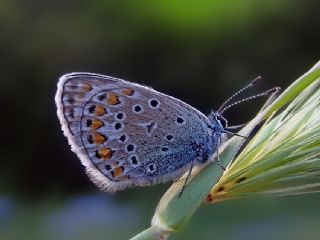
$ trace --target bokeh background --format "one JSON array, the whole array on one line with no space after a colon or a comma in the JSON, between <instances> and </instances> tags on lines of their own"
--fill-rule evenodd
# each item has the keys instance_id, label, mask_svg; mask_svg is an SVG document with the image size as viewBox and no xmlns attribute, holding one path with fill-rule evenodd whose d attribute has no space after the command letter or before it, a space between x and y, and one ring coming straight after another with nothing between
<instances>
[{"instance_id":1,"label":"bokeh background","mask_svg":"<svg viewBox=\"0 0 320 240\"><path fill-rule=\"evenodd\" d=\"M302 1L284 0L257 1L253 0L231 1L181 1L177 0L147 1L69 0L0 0L0 105L1 113L0 162L0 239L69 239L126 239L148 227L156 205L169 184L125 190L114 195L102 192L89 181L79 160L71 151L62 133L56 114L54 99L57 81L62 74L75 71L87 71L105 74L144 84L181 99L196 107L205 113L217 108L228 96L255 77L261 74L264 79L249 94L253 94L274 86L286 87L318 60L320 36L319 1L307 0ZM306 239L320 239L320 194L315 195L279 198L237 200L203 207L198 211L184 230L175 235L170 239ZM263 103L260 99L242 105L226 113L229 122L236 124L248 121Z\"/></svg>"}]
</instances>

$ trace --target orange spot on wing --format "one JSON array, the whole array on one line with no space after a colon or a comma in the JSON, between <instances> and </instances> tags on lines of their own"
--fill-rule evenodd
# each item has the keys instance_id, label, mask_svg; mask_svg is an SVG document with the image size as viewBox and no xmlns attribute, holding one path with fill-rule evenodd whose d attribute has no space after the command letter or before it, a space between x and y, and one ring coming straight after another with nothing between
<instances>
[{"instance_id":1,"label":"orange spot on wing","mask_svg":"<svg viewBox=\"0 0 320 240\"><path fill-rule=\"evenodd\" d=\"M83 83L82 87L85 92L87 92L91 90L92 88L91 84L87 83Z\"/></svg>"},{"instance_id":2,"label":"orange spot on wing","mask_svg":"<svg viewBox=\"0 0 320 240\"><path fill-rule=\"evenodd\" d=\"M101 116L105 114L106 110L103 106L98 104L99 105L96 105L95 109L95 113L97 116Z\"/></svg>"},{"instance_id":3,"label":"orange spot on wing","mask_svg":"<svg viewBox=\"0 0 320 240\"><path fill-rule=\"evenodd\" d=\"M119 176L123 173L124 169L123 167L118 167L113 170L114 174L114 177L118 177Z\"/></svg>"},{"instance_id":4,"label":"orange spot on wing","mask_svg":"<svg viewBox=\"0 0 320 240\"><path fill-rule=\"evenodd\" d=\"M122 92L124 95L131 96L134 94L134 90L132 89L128 89L130 88L122 90Z\"/></svg>"},{"instance_id":5,"label":"orange spot on wing","mask_svg":"<svg viewBox=\"0 0 320 240\"><path fill-rule=\"evenodd\" d=\"M113 93L108 93L107 103L110 105L115 105L120 103L119 98Z\"/></svg>"},{"instance_id":6,"label":"orange spot on wing","mask_svg":"<svg viewBox=\"0 0 320 240\"><path fill-rule=\"evenodd\" d=\"M110 159L112 154L112 150L108 148L101 148L98 152L101 157L105 160L109 160Z\"/></svg>"},{"instance_id":7,"label":"orange spot on wing","mask_svg":"<svg viewBox=\"0 0 320 240\"><path fill-rule=\"evenodd\" d=\"M92 130L96 130L104 125L104 123L98 119L93 119L91 124L91 128Z\"/></svg>"},{"instance_id":8,"label":"orange spot on wing","mask_svg":"<svg viewBox=\"0 0 320 240\"><path fill-rule=\"evenodd\" d=\"M106 141L106 137L99 133L95 133L93 136L93 141L97 144L101 144L105 142Z\"/></svg>"}]
</instances>

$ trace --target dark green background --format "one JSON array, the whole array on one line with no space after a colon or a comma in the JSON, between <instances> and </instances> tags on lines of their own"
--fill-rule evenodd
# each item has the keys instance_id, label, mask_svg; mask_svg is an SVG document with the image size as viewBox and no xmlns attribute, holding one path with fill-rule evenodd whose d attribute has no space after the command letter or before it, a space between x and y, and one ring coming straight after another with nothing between
<instances>
[{"instance_id":1,"label":"dark green background","mask_svg":"<svg viewBox=\"0 0 320 240\"><path fill-rule=\"evenodd\" d=\"M320 28L319 13L320 6L319 1L306 0L302 1L281 0L259 1L252 0L234 1L180 1L176 0L150 1L118 1L96 0L92 1L32 0L0 0L0 90L1 128L0 161L0 239L125 239L139 232L148 226L158 201L169 185L130 189L113 195L102 193L88 180L78 159L70 150L58 123L54 101L57 81L60 75L74 71L87 71L105 74L144 84L181 99L196 107L205 113L217 108L228 96L258 75L264 78L248 95L276 86L284 88L315 63L319 57ZM269 199L255 199L227 202L201 208L183 231L172 237L172 239L319 239L320 210L319 206L320 194L315 195ZM242 105L226 113L229 122L236 124L248 121L263 102L256 100Z\"/></svg>"}]
</instances>

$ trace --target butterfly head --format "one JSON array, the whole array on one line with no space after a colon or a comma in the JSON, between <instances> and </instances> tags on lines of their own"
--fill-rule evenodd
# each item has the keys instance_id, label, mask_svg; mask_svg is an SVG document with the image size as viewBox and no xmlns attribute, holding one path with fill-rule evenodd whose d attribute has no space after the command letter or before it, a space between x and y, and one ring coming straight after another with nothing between
<instances>
[{"instance_id":1,"label":"butterfly head","mask_svg":"<svg viewBox=\"0 0 320 240\"><path fill-rule=\"evenodd\" d=\"M213 111L209 114L208 118L210 121L212 125L212 128L222 131L228 127L228 122L219 112L215 112Z\"/></svg>"}]
</instances>

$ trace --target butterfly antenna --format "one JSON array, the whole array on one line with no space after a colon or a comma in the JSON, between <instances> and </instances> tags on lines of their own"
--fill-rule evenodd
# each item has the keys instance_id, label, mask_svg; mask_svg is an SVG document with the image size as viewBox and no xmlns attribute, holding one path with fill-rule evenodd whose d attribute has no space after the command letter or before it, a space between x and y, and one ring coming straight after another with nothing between
<instances>
[{"instance_id":1,"label":"butterfly antenna","mask_svg":"<svg viewBox=\"0 0 320 240\"><path fill-rule=\"evenodd\" d=\"M262 78L263 77L259 76L257 77L247 85L235 93L224 102L223 103L219 108L217 112L221 112L219 111L225 107L223 106L225 106L233 99L238 95L247 89L254 86L255 82L262 79Z\"/></svg>"},{"instance_id":2,"label":"butterfly antenna","mask_svg":"<svg viewBox=\"0 0 320 240\"><path fill-rule=\"evenodd\" d=\"M265 96L276 93L281 89L279 87L275 87L259 94L249 97L243 99L235 102L223 108L222 110L218 111L221 115L222 114L227 110L233 107L234 106L247 101L260 97Z\"/></svg>"}]
</instances>

